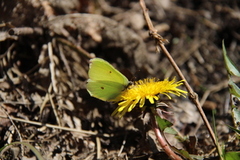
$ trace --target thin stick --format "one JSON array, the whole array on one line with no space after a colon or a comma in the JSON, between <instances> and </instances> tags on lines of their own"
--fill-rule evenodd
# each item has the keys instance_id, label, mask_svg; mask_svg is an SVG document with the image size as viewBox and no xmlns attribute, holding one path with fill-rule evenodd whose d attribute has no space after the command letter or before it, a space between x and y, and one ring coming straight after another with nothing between
<instances>
[{"instance_id":1,"label":"thin stick","mask_svg":"<svg viewBox=\"0 0 240 160\"><path fill-rule=\"evenodd\" d=\"M96 141L97 147L96 145L97 149L97 159L100 159L101 157L101 145L100 138L98 137L96 137Z\"/></svg>"},{"instance_id":2,"label":"thin stick","mask_svg":"<svg viewBox=\"0 0 240 160\"><path fill-rule=\"evenodd\" d=\"M118 156L119 158L123 150L126 143L127 134L125 134L124 139L122 143L122 145L118 154Z\"/></svg>"},{"instance_id":3,"label":"thin stick","mask_svg":"<svg viewBox=\"0 0 240 160\"><path fill-rule=\"evenodd\" d=\"M49 99L53 109L53 111L55 115L58 125L62 126L61 125L61 122L59 117L58 114L56 106L54 102L53 103L53 98L54 97L50 96L52 90L52 88L55 94L59 93L59 91L57 87L57 81L56 74L56 70L53 52L52 44L50 41L48 44L48 50L50 62L49 66L51 75L51 82L53 83L49 84L53 86L48 88L50 88L50 90L48 90Z\"/></svg>"},{"instance_id":4,"label":"thin stick","mask_svg":"<svg viewBox=\"0 0 240 160\"><path fill-rule=\"evenodd\" d=\"M83 56L90 59L95 57L92 56L92 55L85 50L79 46L77 46L70 42L62 38L56 38L56 41L68 46L69 47L75 51L82 56Z\"/></svg>"},{"instance_id":5,"label":"thin stick","mask_svg":"<svg viewBox=\"0 0 240 160\"><path fill-rule=\"evenodd\" d=\"M189 93L189 97L195 105L197 108L208 130L213 141L215 146L217 147L217 142L213 131L200 104L198 98L197 94L195 93L189 84L179 68L170 54L166 48L165 47L163 42L167 40L164 40L161 35L158 34L156 29L154 28L149 16L147 10L144 0L139 0L143 11L143 13L149 29L150 35L156 40L158 45L159 45L163 52L167 57L171 64L173 66L180 78L184 80L184 84L186 88Z\"/></svg>"},{"instance_id":6,"label":"thin stick","mask_svg":"<svg viewBox=\"0 0 240 160\"><path fill-rule=\"evenodd\" d=\"M27 27L22 27L18 28L13 28L8 31L9 35L14 35L18 36L23 35L34 35L32 34L42 35L43 33L43 29L39 27L33 27L35 28Z\"/></svg>"},{"instance_id":7,"label":"thin stick","mask_svg":"<svg viewBox=\"0 0 240 160\"><path fill-rule=\"evenodd\" d=\"M23 119L17 118L10 116L9 117L3 116L0 115L0 118L4 118L9 119L16 121L22 122L34 125L41 126L45 126L49 128L59 129L67 131L77 132L79 133L91 135L98 135L98 133L96 132L89 131L76 129L72 128L65 127L53 125L51 124L44 124L40 122L32 121ZM107 137L109 137L108 135Z\"/></svg>"}]
</instances>

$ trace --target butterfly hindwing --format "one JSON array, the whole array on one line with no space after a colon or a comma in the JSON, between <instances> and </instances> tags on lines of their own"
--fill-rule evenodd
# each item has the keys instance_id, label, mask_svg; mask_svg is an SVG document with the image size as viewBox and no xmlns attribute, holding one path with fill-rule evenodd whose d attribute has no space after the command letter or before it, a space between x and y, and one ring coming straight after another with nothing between
<instances>
[{"instance_id":1,"label":"butterfly hindwing","mask_svg":"<svg viewBox=\"0 0 240 160\"><path fill-rule=\"evenodd\" d=\"M90 94L94 97L100 99L104 101L108 101L113 99L118 96L125 87L122 85L118 83L110 81L96 81L88 80L87 84L87 88Z\"/></svg>"}]
</instances>

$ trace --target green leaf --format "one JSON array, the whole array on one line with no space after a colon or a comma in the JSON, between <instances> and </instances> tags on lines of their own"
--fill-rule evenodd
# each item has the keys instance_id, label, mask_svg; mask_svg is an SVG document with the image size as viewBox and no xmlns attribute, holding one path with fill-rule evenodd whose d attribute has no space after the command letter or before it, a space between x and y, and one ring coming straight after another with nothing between
<instances>
[{"instance_id":1,"label":"green leaf","mask_svg":"<svg viewBox=\"0 0 240 160\"><path fill-rule=\"evenodd\" d=\"M230 93L239 98L240 98L240 90L238 86L230 79L229 78L228 86L229 84L229 89Z\"/></svg>"},{"instance_id":2,"label":"green leaf","mask_svg":"<svg viewBox=\"0 0 240 160\"><path fill-rule=\"evenodd\" d=\"M165 127L164 133L173 134L171 135L176 135L177 133L178 132L171 127L167 127L166 129Z\"/></svg>"},{"instance_id":3,"label":"green leaf","mask_svg":"<svg viewBox=\"0 0 240 160\"><path fill-rule=\"evenodd\" d=\"M227 125L227 126L237 133L240 134L240 130L234 128L234 127Z\"/></svg>"},{"instance_id":4,"label":"green leaf","mask_svg":"<svg viewBox=\"0 0 240 160\"><path fill-rule=\"evenodd\" d=\"M225 160L239 160L240 158L240 152L226 152L225 155Z\"/></svg>"},{"instance_id":5,"label":"green leaf","mask_svg":"<svg viewBox=\"0 0 240 160\"><path fill-rule=\"evenodd\" d=\"M185 159L192 160L203 160L205 159L201 156L189 154L186 150L180 149L181 150L177 150L179 154L183 156Z\"/></svg>"},{"instance_id":6,"label":"green leaf","mask_svg":"<svg viewBox=\"0 0 240 160\"><path fill-rule=\"evenodd\" d=\"M167 128L172 126L173 124L165 119L160 118L162 117L156 116L155 117L155 118L161 131L163 131Z\"/></svg>"},{"instance_id":7,"label":"green leaf","mask_svg":"<svg viewBox=\"0 0 240 160\"><path fill-rule=\"evenodd\" d=\"M185 150L179 150L180 153L186 158L192 160L192 159L189 153Z\"/></svg>"},{"instance_id":8,"label":"green leaf","mask_svg":"<svg viewBox=\"0 0 240 160\"><path fill-rule=\"evenodd\" d=\"M234 75L240 77L240 73L233 63L229 58L227 55L226 49L224 43L224 41L222 41L222 47L224 59L226 67L227 70L230 75Z\"/></svg>"}]
</instances>

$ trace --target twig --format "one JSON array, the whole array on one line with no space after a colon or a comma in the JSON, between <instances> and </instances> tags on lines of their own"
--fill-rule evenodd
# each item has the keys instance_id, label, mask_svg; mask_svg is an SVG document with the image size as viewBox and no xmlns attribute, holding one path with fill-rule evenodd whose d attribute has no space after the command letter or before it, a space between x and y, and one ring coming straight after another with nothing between
<instances>
[{"instance_id":1,"label":"twig","mask_svg":"<svg viewBox=\"0 0 240 160\"><path fill-rule=\"evenodd\" d=\"M10 35L14 35L18 36L23 35L30 35L34 34L41 35L43 34L43 29L38 27L33 28L29 27L23 27L19 28L13 28L8 31L9 36Z\"/></svg>"},{"instance_id":2,"label":"twig","mask_svg":"<svg viewBox=\"0 0 240 160\"><path fill-rule=\"evenodd\" d=\"M23 119L17 118L10 116L8 117L4 116L0 116L0 118L4 118L12 120L26 123L39 126L45 126L49 128L59 129L67 131L77 132L79 133L91 135L98 135L98 133L96 132L89 131L76 129L72 128L65 127L53 125L51 124L44 124L40 122L32 121Z\"/></svg>"},{"instance_id":3,"label":"twig","mask_svg":"<svg viewBox=\"0 0 240 160\"><path fill-rule=\"evenodd\" d=\"M96 137L97 151L97 159L100 159L101 157L101 145L100 138L98 137Z\"/></svg>"},{"instance_id":4,"label":"twig","mask_svg":"<svg viewBox=\"0 0 240 160\"><path fill-rule=\"evenodd\" d=\"M51 80L53 87L53 89L54 93L58 93L57 83L56 72L55 62L56 60L54 54L53 56L53 51L52 44L50 41L48 44L48 51L50 62L49 66L51 75Z\"/></svg>"},{"instance_id":5,"label":"twig","mask_svg":"<svg viewBox=\"0 0 240 160\"><path fill-rule=\"evenodd\" d=\"M217 147L217 142L213 131L200 104L198 98L197 94L195 93L189 84L179 68L170 54L166 48L165 47L163 42L167 40L164 40L161 35L158 34L156 29L154 28L152 23L149 17L146 6L144 0L139 0L140 2L140 6L142 7L143 13L149 29L150 35L155 39L157 43L160 47L165 55L166 55L172 66L173 66L180 78L184 80L184 84L189 94L189 97L196 106L207 128L213 141L215 146Z\"/></svg>"},{"instance_id":6,"label":"twig","mask_svg":"<svg viewBox=\"0 0 240 160\"><path fill-rule=\"evenodd\" d=\"M68 75L70 78L72 84L72 88L76 88L77 84L76 86L75 81L73 77L74 77L72 73L72 71L69 65L69 62L66 57L64 53L62 45L58 45L59 51L60 56L66 68L66 70L68 74ZM74 92L74 93L77 98L79 97L78 92Z\"/></svg>"},{"instance_id":7,"label":"twig","mask_svg":"<svg viewBox=\"0 0 240 160\"><path fill-rule=\"evenodd\" d=\"M75 45L69 41L62 38L56 38L56 41L68 46L69 47L75 51L80 55L86 57L84 58L88 58L90 59L95 57L89 53L85 50L79 46Z\"/></svg>"},{"instance_id":8,"label":"twig","mask_svg":"<svg viewBox=\"0 0 240 160\"><path fill-rule=\"evenodd\" d=\"M122 143L121 147L118 154L118 157L120 157L120 155L121 155L126 143L127 134L125 134L124 139Z\"/></svg>"},{"instance_id":9,"label":"twig","mask_svg":"<svg viewBox=\"0 0 240 160\"><path fill-rule=\"evenodd\" d=\"M56 69L55 64L53 52L52 44L50 41L48 44L48 50L50 62L49 66L51 75L51 82L53 82L49 85L53 87L49 87L48 94L49 92L49 99L51 103L53 110L54 113L56 117L57 122L61 127L61 122L58 116L58 114L56 106L54 102L53 101L52 96L50 96L52 90L52 88L55 94L59 93L59 91L57 87L56 71L54 70Z\"/></svg>"}]
</instances>

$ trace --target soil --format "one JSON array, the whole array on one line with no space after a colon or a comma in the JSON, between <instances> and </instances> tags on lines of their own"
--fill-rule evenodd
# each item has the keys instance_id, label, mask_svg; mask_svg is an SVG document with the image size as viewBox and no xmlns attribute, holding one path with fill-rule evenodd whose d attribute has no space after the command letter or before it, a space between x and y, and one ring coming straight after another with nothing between
<instances>
[{"instance_id":1,"label":"soil","mask_svg":"<svg viewBox=\"0 0 240 160\"><path fill-rule=\"evenodd\" d=\"M1 0L0 5L0 67L0 105L0 135L1 159L7 160L18 159L37 159L36 154L26 145L13 144L16 142L22 142L30 144L39 152L44 159L55 160L82 159L89 160L96 159L125 160L129 159L146 160L170 159L159 145L155 135L148 120L149 114L143 114L138 107L120 119L110 116L118 105L99 100L90 96L86 89L86 82L88 78L89 60L95 57L103 58L128 76L132 81L148 77L155 77L162 80L167 78L180 80L167 58L156 45L156 41L149 36L149 31L138 0L100 0L96 1L75 0L63 1L49 0L43 1L29 0ZM240 70L240 1L234 0L209 1L205 0L145 0L152 23L162 37L167 40L165 45L189 83L198 96L210 124L215 127L219 144L225 144L226 151L240 151L239 138L229 126L236 126L232 117L230 104L232 100L228 88L228 75L224 63L222 51L222 43L224 39L228 55ZM182 138L166 133L165 135L171 146L187 151L192 155L197 155L205 159L219 159L216 149L203 122L194 104L186 97L174 97L170 101L167 97L161 96L161 101L167 104L168 119L172 122L174 127ZM240 78L235 77L234 82L238 85Z\"/></svg>"}]
</instances>

